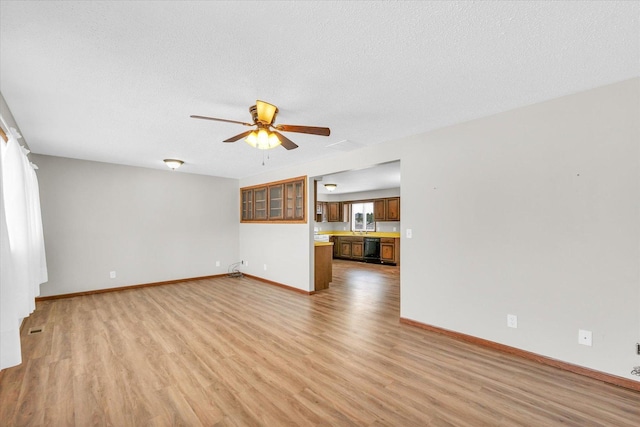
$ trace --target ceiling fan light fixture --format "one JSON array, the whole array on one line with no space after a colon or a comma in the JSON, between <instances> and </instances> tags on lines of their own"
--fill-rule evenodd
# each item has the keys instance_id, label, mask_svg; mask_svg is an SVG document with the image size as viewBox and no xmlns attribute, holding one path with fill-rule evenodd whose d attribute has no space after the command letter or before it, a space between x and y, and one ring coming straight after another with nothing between
<instances>
[{"instance_id":1,"label":"ceiling fan light fixture","mask_svg":"<svg viewBox=\"0 0 640 427\"><path fill-rule=\"evenodd\" d=\"M252 131L247 137L245 140L249 145L255 148L257 148L257 140L258 142L257 135L258 135L256 131Z\"/></svg>"},{"instance_id":2,"label":"ceiling fan light fixture","mask_svg":"<svg viewBox=\"0 0 640 427\"><path fill-rule=\"evenodd\" d=\"M268 138L269 148L274 148L280 145L282 143L281 142L277 136L273 133L270 133Z\"/></svg>"},{"instance_id":3,"label":"ceiling fan light fixture","mask_svg":"<svg viewBox=\"0 0 640 427\"><path fill-rule=\"evenodd\" d=\"M163 160L166 165L173 170L175 170L181 166L184 162L180 160L176 159L165 159Z\"/></svg>"},{"instance_id":4,"label":"ceiling fan light fixture","mask_svg":"<svg viewBox=\"0 0 640 427\"><path fill-rule=\"evenodd\" d=\"M325 188L330 192L332 192L337 188L337 184L336 184L326 183L328 184L324 184Z\"/></svg>"},{"instance_id":5,"label":"ceiling fan light fixture","mask_svg":"<svg viewBox=\"0 0 640 427\"><path fill-rule=\"evenodd\" d=\"M249 134L245 140L252 147L264 150L275 148L281 144L281 142L277 136L273 133L269 132L265 129L259 129L258 132L254 131Z\"/></svg>"},{"instance_id":6,"label":"ceiling fan light fixture","mask_svg":"<svg viewBox=\"0 0 640 427\"><path fill-rule=\"evenodd\" d=\"M257 147L260 149L268 149L269 139L268 131L264 129L259 129L257 137Z\"/></svg>"}]
</instances>

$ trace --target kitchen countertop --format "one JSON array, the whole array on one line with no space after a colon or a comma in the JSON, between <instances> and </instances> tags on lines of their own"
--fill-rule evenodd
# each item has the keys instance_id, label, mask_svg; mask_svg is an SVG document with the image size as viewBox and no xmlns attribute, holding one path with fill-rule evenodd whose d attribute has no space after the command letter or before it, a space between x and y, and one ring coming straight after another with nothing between
<instances>
[{"instance_id":1,"label":"kitchen countertop","mask_svg":"<svg viewBox=\"0 0 640 427\"><path fill-rule=\"evenodd\" d=\"M346 236L369 237L379 237L396 238L400 238L400 232L369 232L365 234L358 233L347 231L320 231L317 233L322 235L339 236Z\"/></svg>"},{"instance_id":2,"label":"kitchen countertop","mask_svg":"<svg viewBox=\"0 0 640 427\"><path fill-rule=\"evenodd\" d=\"M314 246L331 246L335 244L333 242L329 242L315 241L314 244Z\"/></svg>"}]
</instances>

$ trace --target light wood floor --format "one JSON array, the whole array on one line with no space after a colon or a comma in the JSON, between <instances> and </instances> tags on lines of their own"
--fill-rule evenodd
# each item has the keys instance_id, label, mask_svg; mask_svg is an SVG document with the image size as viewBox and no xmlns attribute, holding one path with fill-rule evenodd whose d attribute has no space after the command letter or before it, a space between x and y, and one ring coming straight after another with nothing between
<instances>
[{"instance_id":1,"label":"light wood floor","mask_svg":"<svg viewBox=\"0 0 640 427\"><path fill-rule=\"evenodd\" d=\"M86 426L99 425L124 426L304 425L441 426L640 426L640 393L621 388L455 340L399 323L399 270L395 267L337 261L334 267L335 279L330 289L309 297L248 279L217 279L42 302L23 328L44 327L42 333L23 336L24 364L4 371L0 381L0 425Z\"/></svg>"}]
</instances>

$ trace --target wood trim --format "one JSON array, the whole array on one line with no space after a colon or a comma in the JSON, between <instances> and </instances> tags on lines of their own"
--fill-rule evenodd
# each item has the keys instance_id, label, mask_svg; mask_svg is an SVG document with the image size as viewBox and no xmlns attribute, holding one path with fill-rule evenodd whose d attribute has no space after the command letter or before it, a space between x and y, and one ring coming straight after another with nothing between
<instances>
[{"instance_id":1,"label":"wood trim","mask_svg":"<svg viewBox=\"0 0 640 427\"><path fill-rule=\"evenodd\" d=\"M261 282L271 285L283 288L284 289L292 291L306 295L311 295L316 292L311 291L307 291L287 285L277 282L262 278L261 277L243 273L244 276L248 277Z\"/></svg>"},{"instance_id":2,"label":"wood trim","mask_svg":"<svg viewBox=\"0 0 640 427\"><path fill-rule=\"evenodd\" d=\"M266 187L279 184L284 184L293 181L304 179L306 184L307 177L308 176L305 175L301 176L290 178L285 179L277 181L268 182L245 187L241 187L241 191L243 189L253 189L257 188Z\"/></svg>"},{"instance_id":3,"label":"wood trim","mask_svg":"<svg viewBox=\"0 0 640 427\"><path fill-rule=\"evenodd\" d=\"M640 391L640 382L635 381L614 375L591 369L548 357L492 341L438 327L426 324L406 318L401 317L399 322L450 337L452 338L513 355L532 361L564 370L624 388L636 391Z\"/></svg>"},{"instance_id":4,"label":"wood trim","mask_svg":"<svg viewBox=\"0 0 640 427\"><path fill-rule=\"evenodd\" d=\"M167 285L200 280L217 278L227 276L227 274L220 274L216 275L198 277L181 279L180 279L142 284L125 286L121 287L108 288L64 294L40 297L35 298L36 302L59 299L70 298L80 296L84 296L96 294L121 291L149 287Z\"/></svg>"},{"instance_id":5,"label":"wood trim","mask_svg":"<svg viewBox=\"0 0 640 427\"><path fill-rule=\"evenodd\" d=\"M5 132L1 127L0 130L0 137L6 142L8 142L8 138Z\"/></svg>"},{"instance_id":6,"label":"wood trim","mask_svg":"<svg viewBox=\"0 0 640 427\"><path fill-rule=\"evenodd\" d=\"M300 220L283 220L276 219L272 220L241 220L240 222L244 224L303 224L307 223Z\"/></svg>"}]
</instances>

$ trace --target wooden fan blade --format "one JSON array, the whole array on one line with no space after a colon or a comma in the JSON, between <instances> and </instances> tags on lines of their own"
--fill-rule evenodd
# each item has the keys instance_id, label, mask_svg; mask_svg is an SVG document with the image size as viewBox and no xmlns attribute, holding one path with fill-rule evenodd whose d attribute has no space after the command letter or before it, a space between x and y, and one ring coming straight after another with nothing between
<instances>
[{"instance_id":1,"label":"wooden fan blade","mask_svg":"<svg viewBox=\"0 0 640 427\"><path fill-rule=\"evenodd\" d=\"M285 125L283 124L275 126L276 129L281 131L288 132L293 132L311 134L325 136L330 136L330 128L320 127L303 126L295 125Z\"/></svg>"},{"instance_id":2,"label":"wooden fan blade","mask_svg":"<svg viewBox=\"0 0 640 427\"><path fill-rule=\"evenodd\" d=\"M232 120L224 119L209 117L196 115L192 115L189 117L193 118L210 120L224 122L239 124L247 126L254 126L254 124L250 124L245 122L236 121Z\"/></svg>"},{"instance_id":3,"label":"wooden fan blade","mask_svg":"<svg viewBox=\"0 0 640 427\"><path fill-rule=\"evenodd\" d=\"M298 145L296 144L280 133L275 131L272 131L278 138L281 142L281 144L285 149L289 150L293 149L298 148Z\"/></svg>"},{"instance_id":4,"label":"wooden fan blade","mask_svg":"<svg viewBox=\"0 0 640 427\"><path fill-rule=\"evenodd\" d=\"M223 141L224 142L228 143L235 142L248 136L254 130L250 130L234 136Z\"/></svg>"},{"instance_id":5,"label":"wooden fan blade","mask_svg":"<svg viewBox=\"0 0 640 427\"><path fill-rule=\"evenodd\" d=\"M278 111L278 108L274 105L260 100L256 100L256 105L258 120L266 124L271 124L274 118Z\"/></svg>"}]
</instances>

